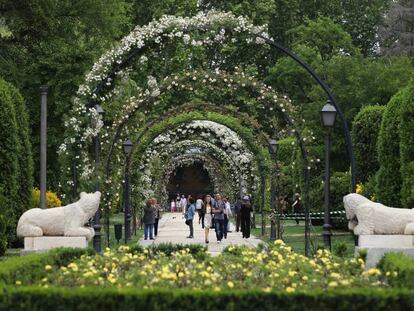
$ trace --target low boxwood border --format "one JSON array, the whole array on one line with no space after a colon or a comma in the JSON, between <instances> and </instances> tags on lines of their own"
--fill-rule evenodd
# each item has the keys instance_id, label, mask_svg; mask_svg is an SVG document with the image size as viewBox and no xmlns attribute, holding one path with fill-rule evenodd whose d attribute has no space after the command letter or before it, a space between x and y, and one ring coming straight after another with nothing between
<instances>
[{"instance_id":1,"label":"low boxwood border","mask_svg":"<svg viewBox=\"0 0 414 311\"><path fill-rule=\"evenodd\" d=\"M338 311L363 310L405 310L414 310L414 291L405 289L357 289L329 291L317 291L305 293L297 293L289 294L282 292L273 292L267 293L255 290L250 291L224 290L218 292L187 290L167 290L157 289L151 290L129 289L114 289L78 288L62 289L64 288L14 287L0 288L0 310L29 310L33 311L40 310L103 310L107 311L116 310L192 310L287 310L334 310Z\"/></svg>"}]
</instances>

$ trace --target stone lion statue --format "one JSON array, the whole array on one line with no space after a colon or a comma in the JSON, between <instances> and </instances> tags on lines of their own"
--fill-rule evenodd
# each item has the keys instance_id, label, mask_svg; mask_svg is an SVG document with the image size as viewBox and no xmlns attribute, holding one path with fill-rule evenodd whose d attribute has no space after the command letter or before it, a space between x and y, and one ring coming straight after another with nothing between
<instances>
[{"instance_id":1,"label":"stone lion statue","mask_svg":"<svg viewBox=\"0 0 414 311\"><path fill-rule=\"evenodd\" d=\"M101 194L100 192L90 193L81 192L80 196L80 200L74 203L61 207L45 209L35 208L26 211L19 219L17 227L17 235L21 237L57 236L85 236L88 241L91 240L95 233L92 227L84 227L90 218L94 216L99 206Z\"/></svg>"},{"instance_id":2,"label":"stone lion statue","mask_svg":"<svg viewBox=\"0 0 414 311\"><path fill-rule=\"evenodd\" d=\"M386 235L399 234L414 235L414 209L391 208L372 201L359 194L353 193L344 196L343 200L349 229L353 231L355 235L367 235L382 234Z\"/></svg>"}]
</instances>

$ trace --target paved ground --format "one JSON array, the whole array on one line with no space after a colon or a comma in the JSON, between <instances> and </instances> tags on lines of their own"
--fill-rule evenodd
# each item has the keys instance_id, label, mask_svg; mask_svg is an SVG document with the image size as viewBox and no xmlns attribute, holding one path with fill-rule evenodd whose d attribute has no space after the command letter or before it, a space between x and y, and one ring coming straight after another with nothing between
<instances>
[{"instance_id":1,"label":"paved ground","mask_svg":"<svg viewBox=\"0 0 414 311\"><path fill-rule=\"evenodd\" d=\"M169 242L176 244L200 244L208 246L208 251L213 255L219 254L226 246L233 245L244 245L252 247L256 246L262 241L252 236L248 239L243 239L241 232L235 232L233 224L231 226L232 232L228 233L227 239L223 239L219 245L217 242L214 230L210 230L209 238L210 243L206 245L205 240L204 230L198 223L198 215L196 215L194 223L194 239L185 238L189 235L189 227L185 223L184 216L180 213L164 213L159 223L158 235L155 240L144 240L142 237L139 242L141 246L148 246L152 244L168 243Z\"/></svg>"}]
</instances>

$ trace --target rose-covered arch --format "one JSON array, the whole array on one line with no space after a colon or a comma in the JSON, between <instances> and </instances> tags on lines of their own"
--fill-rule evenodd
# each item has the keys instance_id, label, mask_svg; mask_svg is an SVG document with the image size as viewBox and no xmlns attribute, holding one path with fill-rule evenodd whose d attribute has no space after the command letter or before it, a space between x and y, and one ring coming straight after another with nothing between
<instances>
[{"instance_id":1,"label":"rose-covered arch","mask_svg":"<svg viewBox=\"0 0 414 311\"><path fill-rule=\"evenodd\" d=\"M169 16L163 17L159 22L153 22L146 26L137 28L121 41L120 45L107 53L95 64L91 72L87 75L85 84L80 87L75 103L72 117L68 121L67 126L75 135L68 135L61 149L61 153L65 153L69 149L69 156L79 156L83 164L83 175L88 179L93 171L92 166L88 160L88 149L91 139L101 131L102 123L93 107L98 103L103 104L108 101L119 92L119 79L134 75L139 75L139 70L135 72L128 72L128 68L138 69L131 64L134 59L139 59L141 64L148 62L144 54L148 50L154 50L154 46L164 48L172 42L179 41L185 45L202 49L232 44L236 45L241 43L253 46L271 42L263 27L255 27L246 18L234 16L230 13L225 13L212 11L205 13L201 13L196 16L188 18L181 18ZM307 152L304 141L306 137L302 138L295 128L293 133L298 139L304 163L305 189L304 197L305 205L305 210L308 210L307 201L307 187L306 182L309 178ZM214 69L221 67L226 68L225 62L213 57L213 62L208 63L210 67ZM157 97L159 93L155 87L154 91L146 90L146 95ZM168 70L159 75L157 79L162 80L169 76ZM246 49L245 52L253 51L255 55L261 49ZM328 92L329 98L333 99L332 95ZM141 78L141 88L143 83ZM149 79L150 84L153 79Z\"/></svg>"}]
</instances>

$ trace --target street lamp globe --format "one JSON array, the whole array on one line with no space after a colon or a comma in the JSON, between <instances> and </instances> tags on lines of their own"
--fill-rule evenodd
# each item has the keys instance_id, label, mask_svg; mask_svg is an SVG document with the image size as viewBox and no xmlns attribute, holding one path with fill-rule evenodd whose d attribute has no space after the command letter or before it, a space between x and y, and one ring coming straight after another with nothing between
<instances>
[{"instance_id":1,"label":"street lamp globe","mask_svg":"<svg viewBox=\"0 0 414 311\"><path fill-rule=\"evenodd\" d=\"M273 155L277 155L275 154L277 153L279 144L278 144L277 140L273 139L272 139L270 140L269 141L269 146L268 144L269 153Z\"/></svg>"},{"instance_id":2,"label":"street lamp globe","mask_svg":"<svg viewBox=\"0 0 414 311\"><path fill-rule=\"evenodd\" d=\"M335 122L337 113L336 108L332 105L330 100L328 100L326 104L324 106L321 111L320 110L322 124L326 127L333 127Z\"/></svg>"},{"instance_id":3,"label":"street lamp globe","mask_svg":"<svg viewBox=\"0 0 414 311\"><path fill-rule=\"evenodd\" d=\"M134 146L133 142L128 138L127 139L123 144L123 149L124 153L128 158L131 153Z\"/></svg>"}]
</instances>

